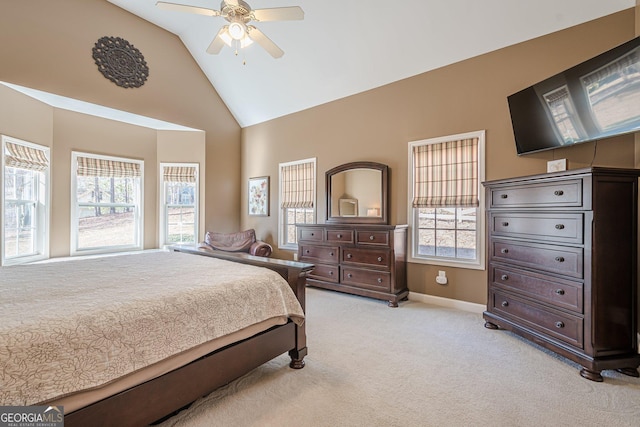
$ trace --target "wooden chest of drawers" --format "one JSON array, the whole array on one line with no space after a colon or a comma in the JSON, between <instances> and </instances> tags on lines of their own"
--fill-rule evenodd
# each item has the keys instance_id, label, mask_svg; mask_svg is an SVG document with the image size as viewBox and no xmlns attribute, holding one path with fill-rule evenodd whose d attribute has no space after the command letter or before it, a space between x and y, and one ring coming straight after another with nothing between
<instances>
[{"instance_id":1,"label":"wooden chest of drawers","mask_svg":"<svg viewBox=\"0 0 640 427\"><path fill-rule=\"evenodd\" d=\"M358 225L346 224L342 225L318 224L297 226L298 238L298 260L315 264L315 268L307 277L308 285L389 301L389 306L398 307L398 301L406 298L409 292L406 283L406 240L407 226L369 225Z\"/></svg>"},{"instance_id":2,"label":"wooden chest of drawers","mask_svg":"<svg viewBox=\"0 0 640 427\"><path fill-rule=\"evenodd\" d=\"M640 362L636 337L638 320L637 307L637 278L638 170L594 168L494 181L485 183L488 209L488 304L484 316L487 328L503 328L519 334L582 365L581 376L602 382L601 370L616 369L628 375L637 376Z\"/></svg>"}]
</instances>

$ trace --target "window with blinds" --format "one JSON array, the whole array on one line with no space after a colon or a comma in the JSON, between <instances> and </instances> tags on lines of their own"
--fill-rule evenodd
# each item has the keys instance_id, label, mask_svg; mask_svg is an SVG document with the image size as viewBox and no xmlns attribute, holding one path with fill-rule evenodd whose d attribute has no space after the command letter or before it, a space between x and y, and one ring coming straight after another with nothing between
<instances>
[{"instance_id":1,"label":"window with blinds","mask_svg":"<svg viewBox=\"0 0 640 427\"><path fill-rule=\"evenodd\" d=\"M71 254L108 252L137 249L142 249L143 211L143 161L77 152L72 152L72 223Z\"/></svg>"},{"instance_id":2,"label":"window with blinds","mask_svg":"<svg viewBox=\"0 0 640 427\"><path fill-rule=\"evenodd\" d=\"M412 240L411 256L415 262L432 262L444 265L465 266L476 268L483 268L482 217L481 205L483 200L480 188L480 183L484 176L484 131L467 133L418 141L409 143L409 212L408 216L411 220Z\"/></svg>"},{"instance_id":3,"label":"window with blinds","mask_svg":"<svg viewBox=\"0 0 640 427\"><path fill-rule=\"evenodd\" d=\"M306 224L315 223L316 214L315 210L316 188L316 158L279 164L279 186L280 214L279 247L295 250L297 246L296 224Z\"/></svg>"},{"instance_id":4,"label":"window with blinds","mask_svg":"<svg viewBox=\"0 0 640 427\"><path fill-rule=\"evenodd\" d=\"M198 181L199 165L188 163L160 163L160 192L161 196L160 205L160 246L182 243L196 243L198 236L198 212L199 190Z\"/></svg>"},{"instance_id":5,"label":"window with blinds","mask_svg":"<svg viewBox=\"0 0 640 427\"><path fill-rule=\"evenodd\" d=\"M2 167L3 185L2 192L3 214L2 253L2 265L19 264L48 258L49 250L49 176L50 165L49 156L50 148L2 135Z\"/></svg>"}]
</instances>

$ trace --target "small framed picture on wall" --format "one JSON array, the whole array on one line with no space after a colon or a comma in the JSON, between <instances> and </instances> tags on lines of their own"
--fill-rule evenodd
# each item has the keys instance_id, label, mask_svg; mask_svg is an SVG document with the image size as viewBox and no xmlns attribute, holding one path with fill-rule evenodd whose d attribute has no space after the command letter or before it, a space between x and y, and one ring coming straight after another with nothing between
<instances>
[{"instance_id":1,"label":"small framed picture on wall","mask_svg":"<svg viewBox=\"0 0 640 427\"><path fill-rule=\"evenodd\" d=\"M249 178L248 189L248 214L254 216L269 216L269 176L259 177Z\"/></svg>"}]
</instances>

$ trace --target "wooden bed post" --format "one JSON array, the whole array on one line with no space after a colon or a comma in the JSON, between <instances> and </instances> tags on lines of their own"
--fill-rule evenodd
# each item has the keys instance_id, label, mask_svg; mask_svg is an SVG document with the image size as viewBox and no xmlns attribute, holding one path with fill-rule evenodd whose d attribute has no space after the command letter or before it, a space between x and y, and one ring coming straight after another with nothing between
<instances>
[{"instance_id":1,"label":"wooden bed post","mask_svg":"<svg viewBox=\"0 0 640 427\"><path fill-rule=\"evenodd\" d=\"M295 336L296 348L289 351L289 355L291 358L290 367L296 369L300 369L304 367L305 363L303 359L307 354L305 322L304 324L295 326ZM308 270L305 269L300 271L296 277L288 276L292 279L288 282L294 291L303 309L306 314L306 277ZM291 283L295 280L295 283Z\"/></svg>"}]
</instances>

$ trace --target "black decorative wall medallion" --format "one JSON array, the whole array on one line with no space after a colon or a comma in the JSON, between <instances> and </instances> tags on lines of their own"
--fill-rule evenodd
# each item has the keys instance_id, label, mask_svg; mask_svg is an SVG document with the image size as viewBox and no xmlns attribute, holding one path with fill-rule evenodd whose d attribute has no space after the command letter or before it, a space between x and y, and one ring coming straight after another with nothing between
<instances>
[{"instance_id":1,"label":"black decorative wall medallion","mask_svg":"<svg viewBox=\"0 0 640 427\"><path fill-rule=\"evenodd\" d=\"M149 76L149 69L141 52L126 40L119 37L109 37L105 36L98 40L93 48L93 58L98 67L99 71L107 78L119 86L126 88L141 87Z\"/></svg>"}]
</instances>

